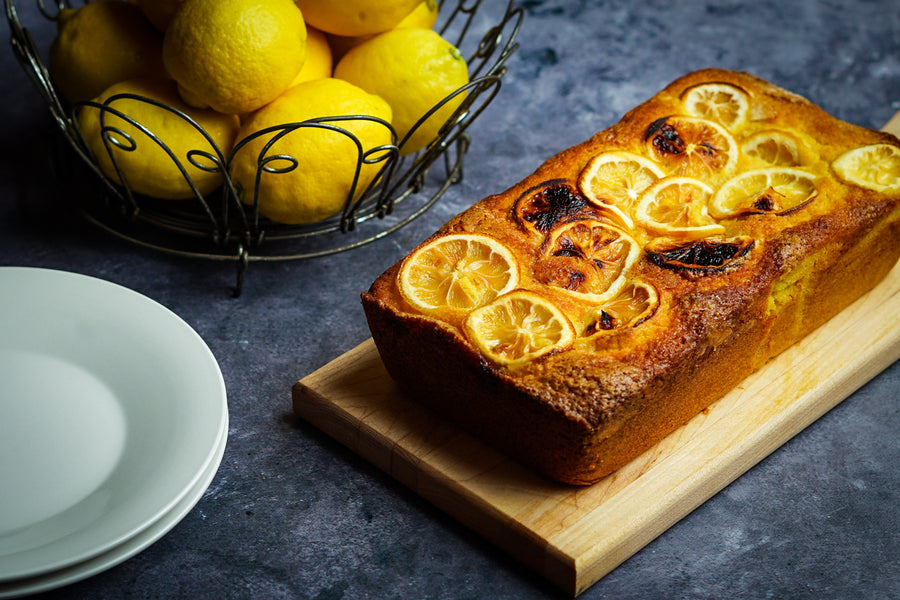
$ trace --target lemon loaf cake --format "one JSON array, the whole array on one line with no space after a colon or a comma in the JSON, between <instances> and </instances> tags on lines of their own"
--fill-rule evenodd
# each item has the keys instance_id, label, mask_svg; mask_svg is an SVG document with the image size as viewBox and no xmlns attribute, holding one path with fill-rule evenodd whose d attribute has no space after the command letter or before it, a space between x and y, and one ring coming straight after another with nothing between
<instances>
[{"instance_id":1,"label":"lemon loaf cake","mask_svg":"<svg viewBox=\"0 0 900 600\"><path fill-rule=\"evenodd\" d=\"M746 73L706 69L679 78L608 129L544 162L532 175L502 193L484 199L452 219L374 282L361 299L376 346L390 375L410 397L434 409L476 437L551 478L571 484L589 484L616 470L718 399L765 362L806 335L877 284L895 264L900 250L900 141L893 136L836 120L807 100Z\"/></svg>"}]
</instances>

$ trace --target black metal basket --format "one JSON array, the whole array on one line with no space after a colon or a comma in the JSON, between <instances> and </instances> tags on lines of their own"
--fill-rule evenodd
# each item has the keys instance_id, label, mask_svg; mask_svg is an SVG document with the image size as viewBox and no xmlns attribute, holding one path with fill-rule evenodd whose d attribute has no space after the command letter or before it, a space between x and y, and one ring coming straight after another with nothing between
<instances>
[{"instance_id":1,"label":"black metal basket","mask_svg":"<svg viewBox=\"0 0 900 600\"><path fill-rule=\"evenodd\" d=\"M361 192L351 188L340 215L308 225L288 225L264 219L254 204L242 204L229 173L233 155L246 141L241 141L229 154L223 153L191 118L176 109L147 98L130 95L131 100L150 103L172 112L174 117L185 119L209 139L213 152L194 150L182 159L199 169L219 171L225 182L215 191L205 195L198 192L183 163L154 133L105 103L87 102L70 105L58 94L43 58L27 29L22 26L13 0L4 0L14 53L43 96L66 144L102 185L102 193L87 197L81 209L89 221L126 241L179 256L233 262L237 265L236 296L242 292L247 266L253 262L309 259L354 249L395 232L433 206L450 186L460 181L470 138L466 130L498 93L507 60L517 48L516 39L524 13L509 2L501 19L478 40L471 33L483 0L441 2L436 30L466 55L470 82L444 99L421 118L417 127L449 102L463 100L443 124L437 136L424 149L408 155L400 153L404 143L391 128L393 144L359 152L357 174L364 164L378 166L378 176ZM92 107L123 119L156 144L166 150L194 191L194 199L174 202L141 195L105 176L84 141L74 115L77 108ZM345 117L324 117L297 123L288 123L259 133L269 135L298 135L308 128L326 128L352 138L361 150L360 141L340 124L348 119L373 119L365 116ZM259 157L258 168L269 176L297 168L296 158L280 154ZM141 143L119 129L104 129L105 141L127 151ZM54 21L61 10L69 6L69 0L36 0L42 16ZM440 157L443 163L442 174L432 169Z\"/></svg>"}]
</instances>

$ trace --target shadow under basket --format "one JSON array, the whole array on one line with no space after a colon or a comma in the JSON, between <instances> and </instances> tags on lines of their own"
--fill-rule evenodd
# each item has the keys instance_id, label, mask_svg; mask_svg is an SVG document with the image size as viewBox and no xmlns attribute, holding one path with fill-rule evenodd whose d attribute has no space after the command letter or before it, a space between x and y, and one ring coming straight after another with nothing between
<instances>
[{"instance_id":1,"label":"shadow under basket","mask_svg":"<svg viewBox=\"0 0 900 600\"><path fill-rule=\"evenodd\" d=\"M478 16L484 0L441 2L436 30L464 54L469 70L469 83L452 93L427 112L402 140L387 122L379 122L390 129L392 144L367 149L341 124L358 119L374 120L369 116L328 117L280 125L255 134L277 139L326 129L352 140L357 148L356 177L364 166L379 172L369 185L359 191L354 180L341 213L322 221L301 225L289 225L265 219L257 209L261 177L277 177L298 167L298 160L290 155L269 153L272 143L265 144L257 159L257 186L250 201L240 201L247 190L239 190L230 176L232 158L248 140L242 140L228 153L223 152L193 119L180 111L152 99L134 95L116 95L103 102L66 103L55 86L45 62L27 28L22 26L13 0L4 0L14 54L46 100L66 151L56 153L69 162L76 175L83 172L100 185L98 193L84 194L80 210L89 222L127 242L182 257L234 263L237 271L234 296L242 294L247 268L253 262L303 260L351 250L392 234L434 206L450 186L462 180L464 158L472 140L466 131L498 93L508 60L517 48L516 38L523 18L523 11L509 2L501 19L478 38L471 32L485 18ZM121 175L117 182L106 176L89 150L75 119L77 110L100 110L101 118L115 116L117 123L125 122L136 135L111 126L101 129L115 169L120 169L111 150L133 151L141 144L154 144L165 150L194 193L190 199L173 201L149 197L134 192ZM186 121L209 140L209 149L189 151L186 156L177 156L159 136L109 104L121 98L149 103ZM423 150L404 154L402 147L411 134L448 104L459 105L445 119L436 137ZM188 172L189 167L222 174L223 184L211 193L200 193ZM41 16L54 21L67 1L36 0Z\"/></svg>"}]
</instances>

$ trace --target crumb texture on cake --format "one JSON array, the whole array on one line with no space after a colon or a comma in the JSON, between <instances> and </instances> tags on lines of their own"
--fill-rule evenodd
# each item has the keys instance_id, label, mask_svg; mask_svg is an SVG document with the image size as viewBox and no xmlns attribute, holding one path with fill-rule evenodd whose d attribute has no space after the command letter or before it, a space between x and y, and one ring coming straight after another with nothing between
<instances>
[{"instance_id":1,"label":"crumb texture on cake","mask_svg":"<svg viewBox=\"0 0 900 600\"><path fill-rule=\"evenodd\" d=\"M590 484L619 468L718 399L754 370L813 330L881 281L900 255L900 142L893 136L837 120L807 100L746 73L709 68L678 79L609 128L545 161L533 174L507 190L474 203L378 278L361 298L373 337L389 373L412 397L438 411L479 438L554 479L572 484Z\"/></svg>"}]
</instances>

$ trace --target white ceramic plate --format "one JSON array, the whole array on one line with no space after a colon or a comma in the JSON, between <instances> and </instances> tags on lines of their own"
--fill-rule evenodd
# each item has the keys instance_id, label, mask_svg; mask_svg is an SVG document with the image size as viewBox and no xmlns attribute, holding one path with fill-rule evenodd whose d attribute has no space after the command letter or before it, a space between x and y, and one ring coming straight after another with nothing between
<instances>
[{"instance_id":1,"label":"white ceramic plate","mask_svg":"<svg viewBox=\"0 0 900 600\"><path fill-rule=\"evenodd\" d=\"M19 579L5 583L0 583L0 599L9 599L44 592L77 582L116 566L145 549L166 534L188 514L200 500L215 476L225 450L227 439L227 421L226 421L217 450L211 462L193 488L167 513L147 528L113 549L75 565L34 577Z\"/></svg>"},{"instance_id":2,"label":"white ceramic plate","mask_svg":"<svg viewBox=\"0 0 900 600\"><path fill-rule=\"evenodd\" d=\"M0 416L0 583L57 571L110 551L148 528L168 514L194 489L214 460L228 416L224 383L216 360L202 339L179 317L156 302L126 288L90 277L55 270L9 267L0 270Z\"/></svg>"}]
</instances>

